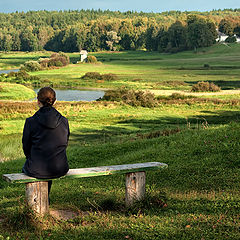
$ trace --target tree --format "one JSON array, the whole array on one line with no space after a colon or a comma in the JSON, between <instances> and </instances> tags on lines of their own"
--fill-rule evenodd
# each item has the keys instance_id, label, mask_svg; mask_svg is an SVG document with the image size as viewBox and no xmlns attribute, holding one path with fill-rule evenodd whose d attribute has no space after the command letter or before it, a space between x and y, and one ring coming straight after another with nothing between
<instances>
[{"instance_id":1,"label":"tree","mask_svg":"<svg viewBox=\"0 0 240 240\"><path fill-rule=\"evenodd\" d=\"M27 30L22 31L20 35L21 45L21 50L24 51L35 51L39 50L37 37L34 35L30 29L25 29Z\"/></svg>"},{"instance_id":2,"label":"tree","mask_svg":"<svg viewBox=\"0 0 240 240\"><path fill-rule=\"evenodd\" d=\"M207 47L212 45L216 42L217 34L216 29L213 23L209 22L205 19L203 17L199 17L195 16L196 17L190 17L190 20L188 21L187 30L187 43L189 48L197 50L195 49L202 47Z\"/></svg>"},{"instance_id":3,"label":"tree","mask_svg":"<svg viewBox=\"0 0 240 240\"><path fill-rule=\"evenodd\" d=\"M176 51L181 51L185 49L186 49L186 35L187 31L186 27L184 27L180 21L177 21L173 24L172 24L168 30L168 40L171 46L171 48L176 49Z\"/></svg>"},{"instance_id":4,"label":"tree","mask_svg":"<svg viewBox=\"0 0 240 240\"><path fill-rule=\"evenodd\" d=\"M237 25L234 29L234 34L235 32L236 36L240 37L240 25Z\"/></svg>"},{"instance_id":5,"label":"tree","mask_svg":"<svg viewBox=\"0 0 240 240\"><path fill-rule=\"evenodd\" d=\"M38 30L37 36L38 35L39 46L43 49L48 41L50 40L53 35L53 29L50 27L40 27Z\"/></svg>"},{"instance_id":6,"label":"tree","mask_svg":"<svg viewBox=\"0 0 240 240\"><path fill-rule=\"evenodd\" d=\"M107 36L106 34L107 39L106 43L110 50L111 52L112 50L115 51L116 49L117 48L113 45L116 43L120 43L118 42L122 39L121 38L120 36L117 36L117 33L113 31L107 32Z\"/></svg>"},{"instance_id":7,"label":"tree","mask_svg":"<svg viewBox=\"0 0 240 240\"><path fill-rule=\"evenodd\" d=\"M12 49L10 50L16 51L20 51L21 49L21 43L20 36L19 32L16 32L12 34Z\"/></svg>"},{"instance_id":8,"label":"tree","mask_svg":"<svg viewBox=\"0 0 240 240\"><path fill-rule=\"evenodd\" d=\"M233 36L234 32L234 28L233 24L230 20L224 19L222 19L219 24L218 28L220 32L224 33L229 36Z\"/></svg>"},{"instance_id":9,"label":"tree","mask_svg":"<svg viewBox=\"0 0 240 240\"><path fill-rule=\"evenodd\" d=\"M131 20L127 19L127 20L122 21L119 30L119 34L121 38L120 43L122 49L129 50L133 49L135 47L134 44L133 38L134 30L133 25Z\"/></svg>"}]
</instances>

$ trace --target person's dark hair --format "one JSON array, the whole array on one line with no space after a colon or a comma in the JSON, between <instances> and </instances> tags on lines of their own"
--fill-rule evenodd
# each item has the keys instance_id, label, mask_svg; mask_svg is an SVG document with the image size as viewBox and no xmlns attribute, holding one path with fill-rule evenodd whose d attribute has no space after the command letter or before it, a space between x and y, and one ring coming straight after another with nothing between
<instances>
[{"instance_id":1,"label":"person's dark hair","mask_svg":"<svg viewBox=\"0 0 240 240\"><path fill-rule=\"evenodd\" d=\"M44 106L52 106L54 103L56 99L56 94L54 90L50 87L44 87L42 88L38 91L37 98L43 105Z\"/></svg>"}]
</instances>

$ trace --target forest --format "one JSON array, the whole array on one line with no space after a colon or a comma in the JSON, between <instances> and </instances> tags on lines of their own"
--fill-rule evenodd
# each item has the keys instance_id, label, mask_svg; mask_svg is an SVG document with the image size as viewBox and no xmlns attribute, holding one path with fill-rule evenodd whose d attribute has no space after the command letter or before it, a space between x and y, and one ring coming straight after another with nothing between
<instances>
[{"instance_id":1,"label":"forest","mask_svg":"<svg viewBox=\"0 0 240 240\"><path fill-rule=\"evenodd\" d=\"M208 12L187 12L173 11L158 13L148 13L128 11L128 12L94 10L54 11L37 11L6 13L0 13L0 51L34 51L43 50L52 51L75 52L84 49L94 52L104 50L116 51L127 50L138 50L145 49L149 51L169 52L172 53L192 49L211 46L215 43L218 36L217 29L229 36L228 42L235 42L234 35L240 36L240 9L226 9L224 10L215 10Z\"/></svg>"}]
</instances>

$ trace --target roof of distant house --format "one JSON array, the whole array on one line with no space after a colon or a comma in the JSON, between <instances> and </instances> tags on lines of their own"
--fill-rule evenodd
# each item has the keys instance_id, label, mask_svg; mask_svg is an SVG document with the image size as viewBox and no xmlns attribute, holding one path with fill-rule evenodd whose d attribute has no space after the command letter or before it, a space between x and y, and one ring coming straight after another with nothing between
<instances>
[{"instance_id":1,"label":"roof of distant house","mask_svg":"<svg viewBox=\"0 0 240 240\"><path fill-rule=\"evenodd\" d=\"M218 35L221 36L229 36L225 34L219 31L218 30Z\"/></svg>"}]
</instances>

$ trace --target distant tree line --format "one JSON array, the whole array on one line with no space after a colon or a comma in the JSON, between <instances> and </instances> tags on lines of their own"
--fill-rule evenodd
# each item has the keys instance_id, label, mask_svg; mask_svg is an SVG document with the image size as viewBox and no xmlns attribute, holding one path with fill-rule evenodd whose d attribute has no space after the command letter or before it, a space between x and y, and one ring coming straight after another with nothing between
<instances>
[{"instance_id":1,"label":"distant tree line","mask_svg":"<svg viewBox=\"0 0 240 240\"><path fill-rule=\"evenodd\" d=\"M151 51L170 52L174 52L213 45L217 36L216 28L223 32L231 35L235 34L240 35L240 9L226 9L224 10L216 10L209 12L186 12L174 11L159 13L148 13L128 11L128 12L92 10L66 11L36 11L8 13L0 13L0 51L29 51L48 50L57 52L61 51L66 52L75 52L81 49L85 49L89 51L110 50L131 50L146 49Z\"/></svg>"}]
</instances>

